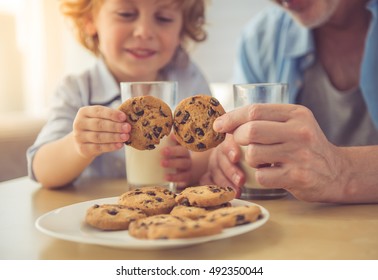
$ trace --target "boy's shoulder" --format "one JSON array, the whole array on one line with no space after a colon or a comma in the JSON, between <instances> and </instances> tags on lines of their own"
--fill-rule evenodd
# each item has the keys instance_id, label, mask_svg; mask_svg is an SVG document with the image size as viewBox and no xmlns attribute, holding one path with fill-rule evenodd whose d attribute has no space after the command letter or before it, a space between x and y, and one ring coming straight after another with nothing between
<instances>
[{"instance_id":1,"label":"boy's shoulder","mask_svg":"<svg viewBox=\"0 0 378 280\"><path fill-rule=\"evenodd\" d=\"M108 69L105 64L101 59L97 59L95 63L83 71L79 73L66 75L62 80L58 90L70 93L81 96L81 98L90 104L107 104L118 97L119 97L120 93L119 87L113 76Z\"/></svg>"},{"instance_id":2,"label":"boy's shoulder","mask_svg":"<svg viewBox=\"0 0 378 280\"><path fill-rule=\"evenodd\" d=\"M91 80L95 79L97 75L98 69L97 71L98 66L98 62L95 62L97 63L91 65L84 69L79 72L72 73L68 73L63 76L60 83L60 86L73 87L77 87L87 83Z\"/></svg>"}]
</instances>

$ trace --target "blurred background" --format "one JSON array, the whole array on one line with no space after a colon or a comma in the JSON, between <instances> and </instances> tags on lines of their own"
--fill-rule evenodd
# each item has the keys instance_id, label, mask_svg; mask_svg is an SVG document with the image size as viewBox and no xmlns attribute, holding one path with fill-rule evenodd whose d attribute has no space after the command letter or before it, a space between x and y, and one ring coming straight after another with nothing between
<instances>
[{"instance_id":1,"label":"blurred background","mask_svg":"<svg viewBox=\"0 0 378 280\"><path fill-rule=\"evenodd\" d=\"M67 74L79 73L93 64L95 58L75 41L67 23L59 13L59 0L0 0L0 181L26 175L26 168L25 151L33 142L45 119L50 95L53 93L59 81ZM214 94L222 101L223 93L230 89L233 63L236 53L237 42L243 26L258 12L271 4L269 0L210 0L207 12L207 22L208 38L205 42L195 45L191 50L191 56L203 71L211 85Z\"/></svg>"}]
</instances>

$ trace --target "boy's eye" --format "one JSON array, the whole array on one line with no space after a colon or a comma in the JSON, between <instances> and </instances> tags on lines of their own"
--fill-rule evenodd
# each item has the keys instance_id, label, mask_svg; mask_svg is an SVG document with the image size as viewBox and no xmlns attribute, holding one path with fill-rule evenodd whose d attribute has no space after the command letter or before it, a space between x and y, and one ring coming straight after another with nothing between
<instances>
[{"instance_id":1,"label":"boy's eye","mask_svg":"<svg viewBox=\"0 0 378 280\"><path fill-rule=\"evenodd\" d=\"M156 19L161 22L166 23L172 22L173 20L173 18L165 16L156 16Z\"/></svg>"},{"instance_id":2,"label":"boy's eye","mask_svg":"<svg viewBox=\"0 0 378 280\"><path fill-rule=\"evenodd\" d=\"M137 13L133 12L119 12L118 15L124 18L129 19L135 18L137 15Z\"/></svg>"}]
</instances>

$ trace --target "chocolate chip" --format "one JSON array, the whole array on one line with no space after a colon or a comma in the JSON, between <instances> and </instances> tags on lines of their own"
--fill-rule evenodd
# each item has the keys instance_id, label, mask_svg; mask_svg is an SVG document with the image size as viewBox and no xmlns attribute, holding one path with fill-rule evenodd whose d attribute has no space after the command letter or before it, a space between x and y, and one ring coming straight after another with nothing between
<instances>
[{"instance_id":1,"label":"chocolate chip","mask_svg":"<svg viewBox=\"0 0 378 280\"><path fill-rule=\"evenodd\" d=\"M113 208L114 209L110 209L106 212L108 212L108 214L113 215L113 216L118 214L118 211L117 210Z\"/></svg>"},{"instance_id":2,"label":"chocolate chip","mask_svg":"<svg viewBox=\"0 0 378 280\"><path fill-rule=\"evenodd\" d=\"M181 200L180 203L182 205L186 206L190 206L189 200L186 198L185 198Z\"/></svg>"},{"instance_id":3,"label":"chocolate chip","mask_svg":"<svg viewBox=\"0 0 378 280\"><path fill-rule=\"evenodd\" d=\"M147 150L151 150L155 149L155 145L151 144L147 146L146 147Z\"/></svg>"},{"instance_id":4,"label":"chocolate chip","mask_svg":"<svg viewBox=\"0 0 378 280\"><path fill-rule=\"evenodd\" d=\"M210 116L210 117L214 115L216 112L216 111L211 108L213 107L210 107L208 111L208 116Z\"/></svg>"},{"instance_id":5,"label":"chocolate chip","mask_svg":"<svg viewBox=\"0 0 378 280\"><path fill-rule=\"evenodd\" d=\"M214 106L218 106L219 105L219 101L212 97L210 100L210 103Z\"/></svg>"},{"instance_id":6,"label":"chocolate chip","mask_svg":"<svg viewBox=\"0 0 378 280\"><path fill-rule=\"evenodd\" d=\"M160 105L159 110L159 112L161 116L166 117L168 117L163 111Z\"/></svg>"},{"instance_id":7,"label":"chocolate chip","mask_svg":"<svg viewBox=\"0 0 378 280\"><path fill-rule=\"evenodd\" d=\"M203 143L201 142L199 143L195 146L199 149L206 149L206 145Z\"/></svg>"},{"instance_id":8,"label":"chocolate chip","mask_svg":"<svg viewBox=\"0 0 378 280\"><path fill-rule=\"evenodd\" d=\"M159 138L162 131L162 127L155 126L153 129L153 133L156 138Z\"/></svg>"},{"instance_id":9,"label":"chocolate chip","mask_svg":"<svg viewBox=\"0 0 378 280\"><path fill-rule=\"evenodd\" d=\"M148 191L146 194L150 196L156 196L156 193L152 191Z\"/></svg>"},{"instance_id":10,"label":"chocolate chip","mask_svg":"<svg viewBox=\"0 0 378 280\"><path fill-rule=\"evenodd\" d=\"M150 140L152 140L152 136L148 133L146 133L145 132L144 137Z\"/></svg>"},{"instance_id":11,"label":"chocolate chip","mask_svg":"<svg viewBox=\"0 0 378 280\"><path fill-rule=\"evenodd\" d=\"M133 116L135 115L129 114L128 113L128 118L133 122L139 121L137 120L140 118Z\"/></svg>"},{"instance_id":12,"label":"chocolate chip","mask_svg":"<svg viewBox=\"0 0 378 280\"><path fill-rule=\"evenodd\" d=\"M144 110L142 109L136 108L135 114L138 116L143 116L144 114Z\"/></svg>"},{"instance_id":13,"label":"chocolate chip","mask_svg":"<svg viewBox=\"0 0 378 280\"><path fill-rule=\"evenodd\" d=\"M195 133L199 136L204 136L205 135L204 131L200 128L196 128L195 131Z\"/></svg>"},{"instance_id":14,"label":"chocolate chip","mask_svg":"<svg viewBox=\"0 0 378 280\"><path fill-rule=\"evenodd\" d=\"M188 120L190 117L190 113L187 111L185 111L184 117L182 119L180 123L181 124L185 124Z\"/></svg>"},{"instance_id":15,"label":"chocolate chip","mask_svg":"<svg viewBox=\"0 0 378 280\"><path fill-rule=\"evenodd\" d=\"M173 194L170 190L166 189L165 190L164 188L163 193L167 195L168 193L168 195L172 195Z\"/></svg>"},{"instance_id":16,"label":"chocolate chip","mask_svg":"<svg viewBox=\"0 0 378 280\"><path fill-rule=\"evenodd\" d=\"M241 214L240 214L236 216L236 224L239 225L246 223L245 218L245 216Z\"/></svg>"},{"instance_id":17,"label":"chocolate chip","mask_svg":"<svg viewBox=\"0 0 378 280\"><path fill-rule=\"evenodd\" d=\"M97 204L96 204L92 207L94 208L98 208L101 207Z\"/></svg>"},{"instance_id":18,"label":"chocolate chip","mask_svg":"<svg viewBox=\"0 0 378 280\"><path fill-rule=\"evenodd\" d=\"M189 139L185 141L185 143L190 144L194 142L195 140L193 136L189 136L191 137Z\"/></svg>"},{"instance_id":19,"label":"chocolate chip","mask_svg":"<svg viewBox=\"0 0 378 280\"><path fill-rule=\"evenodd\" d=\"M144 127L149 125L151 123L147 120L144 120L142 123L142 124Z\"/></svg>"}]
</instances>

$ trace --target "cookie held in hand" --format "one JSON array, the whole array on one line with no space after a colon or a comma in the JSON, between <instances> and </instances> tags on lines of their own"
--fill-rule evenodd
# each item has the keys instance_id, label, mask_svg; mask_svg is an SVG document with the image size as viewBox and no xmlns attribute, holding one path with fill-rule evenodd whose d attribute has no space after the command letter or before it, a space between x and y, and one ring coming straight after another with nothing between
<instances>
[{"instance_id":1,"label":"cookie held in hand","mask_svg":"<svg viewBox=\"0 0 378 280\"><path fill-rule=\"evenodd\" d=\"M224 114L225 110L216 98L205 95L195 95L181 101L175 109L173 120L174 133L178 142L183 146L192 151L205 151L218 145L225 139L225 133L218 133L213 130L213 123L215 119Z\"/></svg>"},{"instance_id":2,"label":"cookie held in hand","mask_svg":"<svg viewBox=\"0 0 378 280\"><path fill-rule=\"evenodd\" d=\"M128 99L124 103L120 105L118 109L122 111L126 114L128 123L130 123L131 127L130 139L125 144L133 147L139 150L150 150L155 148L155 145L159 144L161 139L165 136L169 135L172 127L173 121L172 112L169 106L161 99L151 96L141 96Z\"/></svg>"}]
</instances>

